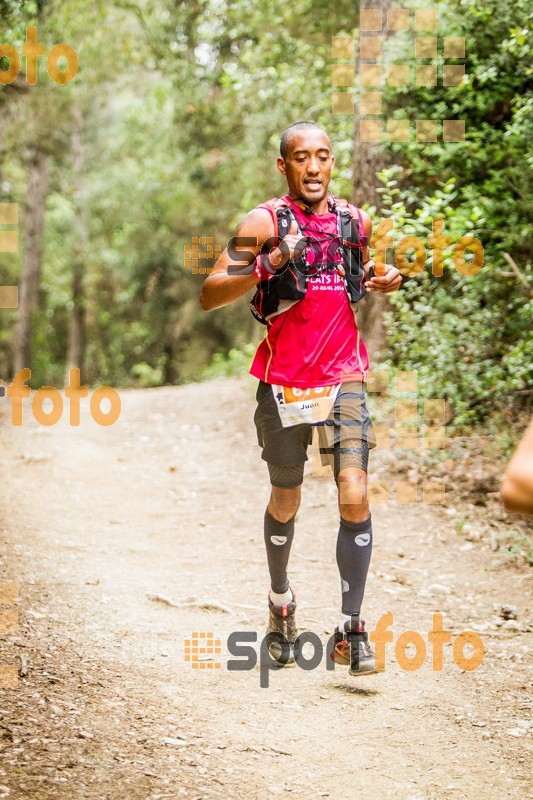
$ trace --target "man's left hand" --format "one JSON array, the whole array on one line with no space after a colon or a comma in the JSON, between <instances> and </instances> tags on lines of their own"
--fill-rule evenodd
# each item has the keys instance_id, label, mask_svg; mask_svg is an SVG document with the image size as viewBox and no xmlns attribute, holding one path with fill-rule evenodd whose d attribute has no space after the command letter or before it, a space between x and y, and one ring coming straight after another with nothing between
<instances>
[{"instance_id":1,"label":"man's left hand","mask_svg":"<svg viewBox=\"0 0 533 800\"><path fill-rule=\"evenodd\" d=\"M385 275L379 276L375 276L369 279L365 282L365 285L367 292L371 292L390 293L398 290L402 283L402 276L397 268L387 264L385 266L386 270Z\"/></svg>"}]
</instances>

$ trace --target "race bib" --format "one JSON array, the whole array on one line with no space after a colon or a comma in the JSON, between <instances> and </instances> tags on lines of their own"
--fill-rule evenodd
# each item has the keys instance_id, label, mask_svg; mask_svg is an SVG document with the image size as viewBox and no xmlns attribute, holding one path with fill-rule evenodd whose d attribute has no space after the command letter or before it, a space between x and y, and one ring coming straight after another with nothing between
<instances>
[{"instance_id":1,"label":"race bib","mask_svg":"<svg viewBox=\"0 0 533 800\"><path fill-rule=\"evenodd\" d=\"M341 384L322 387L307 388L289 387L272 384L272 391L280 419L283 427L287 427L304 423L311 424L323 421L329 416Z\"/></svg>"}]
</instances>

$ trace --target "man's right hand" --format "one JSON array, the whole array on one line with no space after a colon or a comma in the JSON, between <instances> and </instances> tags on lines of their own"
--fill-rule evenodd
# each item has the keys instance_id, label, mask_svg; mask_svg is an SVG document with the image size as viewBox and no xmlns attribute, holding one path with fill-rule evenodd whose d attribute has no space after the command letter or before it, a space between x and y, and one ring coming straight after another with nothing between
<instances>
[{"instance_id":1,"label":"man's right hand","mask_svg":"<svg viewBox=\"0 0 533 800\"><path fill-rule=\"evenodd\" d=\"M288 233L278 247L273 248L269 255L269 262L272 270L278 271L284 267L291 260L297 260L303 255L307 244L305 237L299 234L296 222L293 219Z\"/></svg>"}]
</instances>

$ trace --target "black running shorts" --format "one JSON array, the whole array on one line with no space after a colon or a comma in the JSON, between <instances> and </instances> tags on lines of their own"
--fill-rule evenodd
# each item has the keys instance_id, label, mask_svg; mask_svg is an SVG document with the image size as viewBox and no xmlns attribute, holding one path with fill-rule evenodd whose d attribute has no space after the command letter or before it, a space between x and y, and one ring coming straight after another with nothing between
<instances>
[{"instance_id":1,"label":"black running shorts","mask_svg":"<svg viewBox=\"0 0 533 800\"><path fill-rule=\"evenodd\" d=\"M359 381L343 383L337 395L333 408L326 421L310 424L300 424L283 428L277 409L270 384L260 381L256 393L257 406L254 417L259 445L262 449L262 459L275 466L285 466L302 465L308 460L307 451L312 439L313 427L318 427L319 444L322 466L331 465L336 479L340 470L349 467L355 467L367 471L369 450L376 446L375 432L366 406L365 385Z\"/></svg>"}]
</instances>

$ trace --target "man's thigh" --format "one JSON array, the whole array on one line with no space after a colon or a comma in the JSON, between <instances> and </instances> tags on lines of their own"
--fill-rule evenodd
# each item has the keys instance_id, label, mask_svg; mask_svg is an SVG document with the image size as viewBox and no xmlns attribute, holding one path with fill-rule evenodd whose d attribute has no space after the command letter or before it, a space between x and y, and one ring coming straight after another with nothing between
<instances>
[{"instance_id":1,"label":"man's thigh","mask_svg":"<svg viewBox=\"0 0 533 800\"><path fill-rule=\"evenodd\" d=\"M277 468L294 467L301 467L308 460L307 449L311 442L312 432L312 424L301 424L283 428L273 395L271 385L260 381L256 394L257 406L254 416L254 422L256 427L258 444L262 449L261 458Z\"/></svg>"},{"instance_id":2,"label":"man's thigh","mask_svg":"<svg viewBox=\"0 0 533 800\"><path fill-rule=\"evenodd\" d=\"M368 462L369 450L376 446L375 432L367 407L365 385L361 382L349 382L342 384L328 419L321 423L317 423L322 464L332 467L336 481L341 470L353 469L368 472Z\"/></svg>"}]
</instances>

